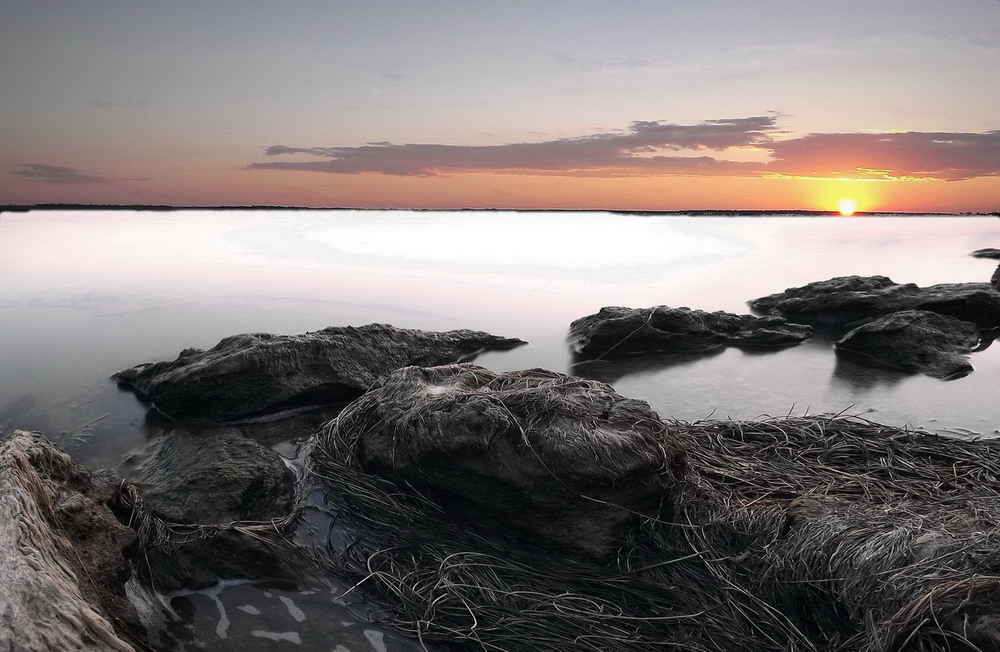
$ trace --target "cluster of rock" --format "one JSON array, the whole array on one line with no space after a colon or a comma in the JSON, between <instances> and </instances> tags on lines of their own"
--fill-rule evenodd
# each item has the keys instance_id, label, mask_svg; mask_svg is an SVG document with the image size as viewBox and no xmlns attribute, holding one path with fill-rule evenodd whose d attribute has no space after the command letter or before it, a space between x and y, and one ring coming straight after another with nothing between
<instances>
[{"instance_id":1,"label":"cluster of rock","mask_svg":"<svg viewBox=\"0 0 1000 652\"><path fill-rule=\"evenodd\" d=\"M753 347L775 347L796 344L812 336L814 327L836 336L835 350L865 364L912 372L920 372L937 378L957 378L973 371L968 356L1000 326L1000 268L990 283L975 282L939 284L925 287L897 283L884 276L849 276L820 281L749 301L750 308L763 317L658 306L643 309L604 307L598 313L575 320L570 326L570 344L579 361L617 358L639 354L707 351L724 346ZM975 256L1000 258L1000 249L972 252Z\"/></svg>"}]
</instances>

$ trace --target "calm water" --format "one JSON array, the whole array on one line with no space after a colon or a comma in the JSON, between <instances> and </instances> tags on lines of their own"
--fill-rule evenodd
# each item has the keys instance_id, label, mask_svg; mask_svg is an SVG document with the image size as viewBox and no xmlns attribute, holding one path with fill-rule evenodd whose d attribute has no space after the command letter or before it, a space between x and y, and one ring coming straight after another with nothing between
<instances>
[{"instance_id":1,"label":"calm water","mask_svg":"<svg viewBox=\"0 0 1000 652\"><path fill-rule=\"evenodd\" d=\"M744 313L749 299L834 276L883 274L898 282L932 283L988 280L994 261L971 258L972 249L1000 246L1000 220L985 217L729 218L568 213L355 211L87 212L0 214L0 430L40 430L89 467L117 467L165 429L130 393L119 391L107 377L139 362L172 359L185 347L209 348L226 335L252 331L299 333L329 326L386 322L402 327L442 330L471 327L532 342L514 351L483 355L478 362L497 370L541 367L611 380L622 394L647 400L663 417L691 419L834 412L861 414L875 421L942 431L962 436L1000 434L1000 410L994 396L1000 361L997 345L973 355L974 373L952 382L861 367L837 360L830 340L815 339L800 346L761 354L729 349L710 354L573 367L565 340L569 322L607 305L642 307L660 304ZM210 608L217 596L201 597Z\"/></svg>"}]
</instances>

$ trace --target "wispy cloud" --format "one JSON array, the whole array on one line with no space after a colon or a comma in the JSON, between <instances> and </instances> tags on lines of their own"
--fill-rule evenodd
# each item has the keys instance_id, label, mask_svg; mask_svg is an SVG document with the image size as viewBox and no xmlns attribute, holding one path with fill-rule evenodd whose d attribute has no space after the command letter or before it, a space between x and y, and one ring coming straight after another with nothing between
<instances>
[{"instance_id":1,"label":"wispy cloud","mask_svg":"<svg viewBox=\"0 0 1000 652\"><path fill-rule=\"evenodd\" d=\"M650 174L659 171L681 173L688 169L703 172L712 167L720 174L745 165L708 156L665 156L661 152L688 150L723 150L736 147L763 146L771 139L775 119L772 115L756 117L706 121L693 125L681 125L652 121L633 122L629 130L537 142L484 146L460 146L437 144L396 144L377 142L355 147L302 147L273 146L266 148L265 154L269 156L308 154L325 160L300 162L267 162L250 164L251 169L305 170L345 174L369 172L397 175L431 175L456 172L503 171L518 173L553 173L588 175L601 170L616 173Z\"/></svg>"},{"instance_id":2,"label":"wispy cloud","mask_svg":"<svg viewBox=\"0 0 1000 652\"><path fill-rule=\"evenodd\" d=\"M23 177L42 183L53 185L91 184L114 183L126 181L140 181L145 179L138 178L108 177L94 174L77 169L66 167L31 163L33 164L22 164L20 168L10 172L11 175Z\"/></svg>"},{"instance_id":3,"label":"wispy cloud","mask_svg":"<svg viewBox=\"0 0 1000 652\"><path fill-rule=\"evenodd\" d=\"M265 148L266 156L307 155L319 160L256 162L249 169L296 170L344 174L377 173L393 175L430 175L492 171L519 174L576 176L725 175L760 176L777 175L870 178L924 178L954 181L976 177L1000 175L1000 131L974 133L910 132L886 134L858 133L811 134L790 138L778 130L776 115L712 120L686 125L652 121L634 121L627 130L528 143L475 146L374 142L352 147L293 147L278 145ZM756 151L761 161L731 160L734 149Z\"/></svg>"}]
</instances>

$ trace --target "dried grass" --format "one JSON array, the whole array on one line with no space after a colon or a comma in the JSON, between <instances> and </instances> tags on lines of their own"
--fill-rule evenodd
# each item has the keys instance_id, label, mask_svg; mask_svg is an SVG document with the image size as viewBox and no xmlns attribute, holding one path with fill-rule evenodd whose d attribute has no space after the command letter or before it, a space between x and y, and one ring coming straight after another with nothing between
<instances>
[{"instance_id":1,"label":"dried grass","mask_svg":"<svg viewBox=\"0 0 1000 652\"><path fill-rule=\"evenodd\" d=\"M429 497L360 470L352 452L363 429L375 425L347 419L330 423L312 454L317 481L325 490L327 508L338 526L354 535L347 545L329 545L320 555L323 566L356 582L358 590L389 608L396 626L427 644L457 649L510 650L559 650L812 651L860 652L982 650L1000 649L1000 628L993 620L1000 604L1000 542L996 533L1000 510L1000 457L995 443L960 441L845 417L790 417L755 421L667 422L666 437L688 449L689 478L663 504L671 522L648 516L623 540L619 559L606 565L564 558L454 522Z\"/></svg>"}]
</instances>

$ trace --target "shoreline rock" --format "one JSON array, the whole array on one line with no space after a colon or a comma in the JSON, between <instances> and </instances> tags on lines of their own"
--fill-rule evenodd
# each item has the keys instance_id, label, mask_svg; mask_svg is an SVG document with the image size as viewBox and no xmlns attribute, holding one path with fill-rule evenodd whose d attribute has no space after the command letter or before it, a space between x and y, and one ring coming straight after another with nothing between
<instances>
[{"instance_id":1,"label":"shoreline rock","mask_svg":"<svg viewBox=\"0 0 1000 652\"><path fill-rule=\"evenodd\" d=\"M814 335L812 326L790 323L785 318L773 316L759 317L718 311L710 312L661 305L643 309L636 309L616 306L604 307L597 313L573 321L570 326L570 342L572 350L582 359L621 357L644 353L708 351L725 346L748 347L779 347L797 344Z\"/></svg>"},{"instance_id":2,"label":"shoreline rock","mask_svg":"<svg viewBox=\"0 0 1000 652\"><path fill-rule=\"evenodd\" d=\"M748 305L756 312L767 315L780 315L788 319L820 326L839 328L850 328L883 315L904 310L923 310L938 313L976 324L980 329L1000 328L1000 293L989 283L949 283L920 287L912 283L899 284L884 276L845 276L815 282L749 301Z\"/></svg>"},{"instance_id":3,"label":"shoreline rock","mask_svg":"<svg viewBox=\"0 0 1000 652\"><path fill-rule=\"evenodd\" d=\"M504 350L524 344L522 340L468 330L433 332L398 328L385 324L370 324L358 327L332 327L302 335L242 334L225 338L210 350L185 349L175 361L141 364L114 374L112 378L150 401L158 411L176 422L207 423L232 423L286 410L351 401L358 397L381 376L408 365L434 366L467 360L486 350Z\"/></svg>"},{"instance_id":4,"label":"shoreline rock","mask_svg":"<svg viewBox=\"0 0 1000 652\"><path fill-rule=\"evenodd\" d=\"M138 615L126 595L124 585L130 573L129 556L136 543L136 533L118 521L110 507L121 480L110 472L91 473L37 433L18 430L0 442L0 567L3 579L0 583L0 648L22 650L135 650L144 634Z\"/></svg>"},{"instance_id":5,"label":"shoreline rock","mask_svg":"<svg viewBox=\"0 0 1000 652\"><path fill-rule=\"evenodd\" d=\"M607 384L537 369L499 374L469 363L428 368L408 367L393 372L347 408L318 435L318 448L328 454L336 448L366 471L429 493L442 502L447 512L475 523L494 523L501 538L514 534L537 545L552 545L585 557L606 558L611 556L633 522L656 512L684 471L684 450L672 445L665 425L646 403L620 396ZM314 457L314 466L322 467L322 456Z\"/></svg>"},{"instance_id":6,"label":"shoreline rock","mask_svg":"<svg viewBox=\"0 0 1000 652\"><path fill-rule=\"evenodd\" d=\"M908 310L891 313L866 323L850 331L835 344L837 352L860 356L880 366L925 374L936 378L949 379L961 377L974 370L968 356L980 341L979 330L975 324L937 313L919 310Z\"/></svg>"}]
</instances>

